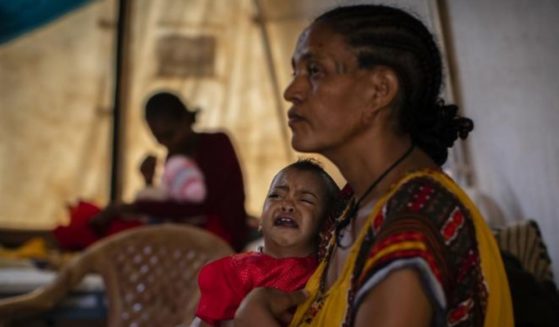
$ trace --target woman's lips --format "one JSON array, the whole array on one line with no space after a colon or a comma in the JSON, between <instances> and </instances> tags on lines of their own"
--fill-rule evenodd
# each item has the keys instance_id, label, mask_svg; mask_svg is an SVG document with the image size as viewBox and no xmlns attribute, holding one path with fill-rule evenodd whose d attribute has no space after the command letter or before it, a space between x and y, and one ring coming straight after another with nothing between
<instances>
[{"instance_id":1,"label":"woman's lips","mask_svg":"<svg viewBox=\"0 0 559 327\"><path fill-rule=\"evenodd\" d=\"M288 112L288 125L291 127L296 124L304 120L304 117L295 112L295 110L294 109L290 109Z\"/></svg>"}]
</instances>

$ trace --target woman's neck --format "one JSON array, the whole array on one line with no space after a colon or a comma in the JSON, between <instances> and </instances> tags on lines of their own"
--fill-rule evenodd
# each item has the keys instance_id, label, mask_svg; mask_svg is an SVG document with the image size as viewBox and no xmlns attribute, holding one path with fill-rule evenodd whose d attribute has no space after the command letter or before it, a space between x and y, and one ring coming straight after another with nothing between
<instances>
[{"instance_id":1,"label":"woman's neck","mask_svg":"<svg viewBox=\"0 0 559 327\"><path fill-rule=\"evenodd\" d=\"M356 198L360 198L366 191L373 181L377 179L392 165L400 158L404 155L411 145L411 140L407 137L388 137L384 136L366 139L362 139L362 144L355 144L353 147L349 146L342 149L335 153L330 153L324 154L337 166L344 177L353 188ZM408 156L390 171L366 197L364 200L369 200L377 197L382 194L407 171L430 167L435 164L420 150L415 148Z\"/></svg>"},{"instance_id":2,"label":"woman's neck","mask_svg":"<svg viewBox=\"0 0 559 327\"><path fill-rule=\"evenodd\" d=\"M181 140L172 148L168 148L168 156L179 154L184 155L191 156L195 154L198 143L199 138L199 134L191 130L186 134L185 134Z\"/></svg>"}]
</instances>

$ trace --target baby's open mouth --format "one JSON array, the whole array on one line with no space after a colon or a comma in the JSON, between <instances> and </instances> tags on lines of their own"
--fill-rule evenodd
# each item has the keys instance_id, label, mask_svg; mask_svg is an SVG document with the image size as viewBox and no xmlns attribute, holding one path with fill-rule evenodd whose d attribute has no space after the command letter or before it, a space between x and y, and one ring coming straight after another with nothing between
<instances>
[{"instance_id":1,"label":"baby's open mouth","mask_svg":"<svg viewBox=\"0 0 559 327\"><path fill-rule=\"evenodd\" d=\"M280 227L297 228L298 228L298 224L297 223L293 218L286 216L278 216L274 221L274 226Z\"/></svg>"}]
</instances>

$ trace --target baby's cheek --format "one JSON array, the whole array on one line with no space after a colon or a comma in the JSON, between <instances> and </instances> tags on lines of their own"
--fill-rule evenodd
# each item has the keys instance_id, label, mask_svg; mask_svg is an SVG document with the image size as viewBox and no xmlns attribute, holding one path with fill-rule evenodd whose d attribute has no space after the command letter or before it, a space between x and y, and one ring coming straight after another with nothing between
<instances>
[{"instance_id":1,"label":"baby's cheek","mask_svg":"<svg viewBox=\"0 0 559 327\"><path fill-rule=\"evenodd\" d=\"M263 221L269 213L271 205L267 200L264 203L262 211L262 214L261 217Z\"/></svg>"}]
</instances>

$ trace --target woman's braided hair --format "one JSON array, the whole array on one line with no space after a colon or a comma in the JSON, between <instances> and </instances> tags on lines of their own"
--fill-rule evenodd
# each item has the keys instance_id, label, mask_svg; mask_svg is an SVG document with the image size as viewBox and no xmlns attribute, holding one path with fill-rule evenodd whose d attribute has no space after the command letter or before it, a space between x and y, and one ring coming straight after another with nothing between
<instances>
[{"instance_id":1,"label":"woman's braided hair","mask_svg":"<svg viewBox=\"0 0 559 327\"><path fill-rule=\"evenodd\" d=\"M444 164L448 156L448 148L452 146L458 137L464 139L473 128L472 120L458 115L458 107L454 105L446 105L439 97L442 81L442 66L441 55L432 35L421 21L406 12L396 8L379 5L357 5L336 8L325 13L315 19L314 24L320 24L343 36L356 53L360 68L371 68L378 65L383 65L392 68L399 78L400 92L394 106L398 131L411 135L414 143L422 149L439 165Z\"/></svg>"}]
</instances>

